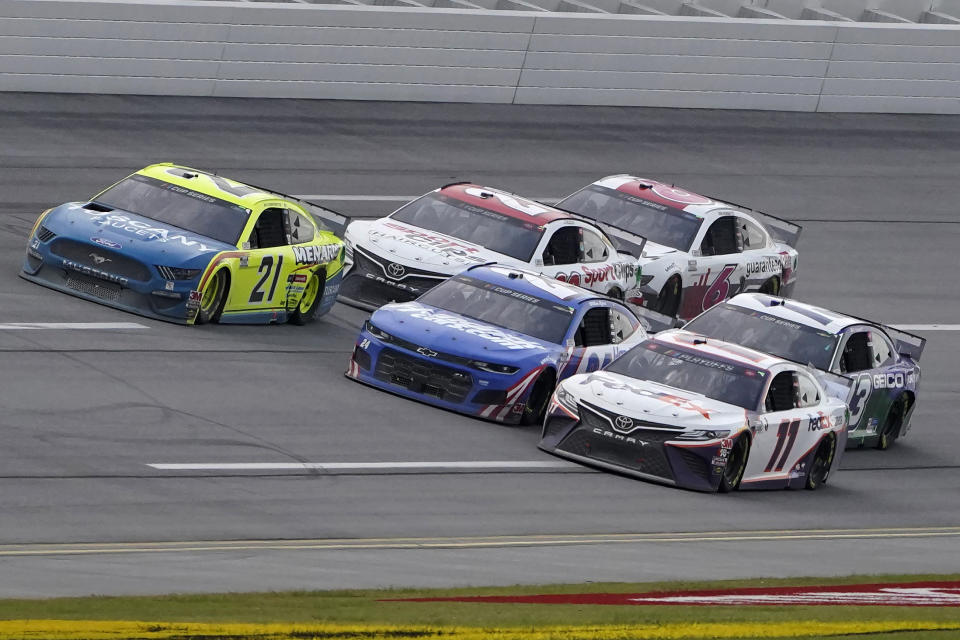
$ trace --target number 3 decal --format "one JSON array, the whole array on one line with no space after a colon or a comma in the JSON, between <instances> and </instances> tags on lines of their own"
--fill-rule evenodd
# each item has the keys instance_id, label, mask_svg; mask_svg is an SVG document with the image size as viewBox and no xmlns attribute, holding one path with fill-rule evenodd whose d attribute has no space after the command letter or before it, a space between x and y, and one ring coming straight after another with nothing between
<instances>
[{"instance_id":1,"label":"number 3 decal","mask_svg":"<svg viewBox=\"0 0 960 640\"><path fill-rule=\"evenodd\" d=\"M849 428L852 429L856 428L862 416L867 403L865 399L870 395L872 386L872 377L868 374L862 375L857 379L855 391L850 401L850 409Z\"/></svg>"},{"instance_id":2,"label":"number 3 decal","mask_svg":"<svg viewBox=\"0 0 960 640\"><path fill-rule=\"evenodd\" d=\"M266 298L268 302L272 300L275 292L280 273L282 269L283 256L273 256L267 255L262 258L258 271L262 276L252 290L249 300L250 303L260 303L264 301L264 292L262 288L270 277L272 271L274 266L274 261L276 258L276 269L273 273L273 279L270 288L269 294Z\"/></svg>"}]
</instances>

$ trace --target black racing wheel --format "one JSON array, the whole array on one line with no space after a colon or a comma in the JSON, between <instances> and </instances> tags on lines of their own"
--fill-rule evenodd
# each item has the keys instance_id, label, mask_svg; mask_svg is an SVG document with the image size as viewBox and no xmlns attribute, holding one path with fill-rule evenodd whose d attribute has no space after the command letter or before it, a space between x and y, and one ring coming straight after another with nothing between
<instances>
[{"instance_id":1,"label":"black racing wheel","mask_svg":"<svg viewBox=\"0 0 960 640\"><path fill-rule=\"evenodd\" d=\"M835 434L831 433L822 438L808 470L805 484L805 488L809 490L815 490L821 485L826 483L834 457L836 448L836 439Z\"/></svg>"},{"instance_id":2,"label":"black racing wheel","mask_svg":"<svg viewBox=\"0 0 960 640\"><path fill-rule=\"evenodd\" d=\"M750 442L749 437L745 435L741 435L734 443L728 456L726 465L722 474L718 488L719 492L724 493L730 492L738 488L743 477L747 461Z\"/></svg>"},{"instance_id":3,"label":"black racing wheel","mask_svg":"<svg viewBox=\"0 0 960 640\"><path fill-rule=\"evenodd\" d=\"M905 414L906 414L907 402L906 396L900 395L891 407L887 415L882 428L878 433L878 439L874 447L881 450L887 450L899 436Z\"/></svg>"},{"instance_id":4,"label":"black racing wheel","mask_svg":"<svg viewBox=\"0 0 960 640\"><path fill-rule=\"evenodd\" d=\"M521 424L526 425L541 424L544 419L548 403L555 386L555 375L552 370L547 370L539 375L528 398L521 417Z\"/></svg>"},{"instance_id":5,"label":"black racing wheel","mask_svg":"<svg viewBox=\"0 0 960 640\"><path fill-rule=\"evenodd\" d=\"M673 275L665 284L657 300L655 311L671 317L676 317L679 310L682 286L681 280L679 275Z\"/></svg>"}]
</instances>

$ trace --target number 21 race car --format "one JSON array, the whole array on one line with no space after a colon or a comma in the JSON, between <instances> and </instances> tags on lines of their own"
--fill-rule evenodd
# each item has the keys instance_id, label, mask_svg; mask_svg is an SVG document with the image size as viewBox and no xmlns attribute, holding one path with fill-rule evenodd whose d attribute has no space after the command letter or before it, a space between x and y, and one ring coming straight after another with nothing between
<instances>
[{"instance_id":1,"label":"number 21 race car","mask_svg":"<svg viewBox=\"0 0 960 640\"><path fill-rule=\"evenodd\" d=\"M641 478L697 490L726 492L738 488L820 487L837 467L845 444L850 380L739 346L680 330L670 330L643 342L599 372L571 377L557 387L548 409L539 448L562 457Z\"/></svg>"},{"instance_id":2,"label":"number 21 race car","mask_svg":"<svg viewBox=\"0 0 960 640\"><path fill-rule=\"evenodd\" d=\"M564 199L556 207L601 224L615 242L619 233L630 233L647 239L637 263L637 288L627 294L627 301L663 316L687 320L727 298L744 291L758 291L789 296L797 280L798 253L795 248L801 230L799 226L773 216L694 193L657 181L625 175L605 177Z\"/></svg>"},{"instance_id":3,"label":"number 21 race car","mask_svg":"<svg viewBox=\"0 0 960 640\"><path fill-rule=\"evenodd\" d=\"M361 382L440 407L504 423L538 424L542 420L548 399L557 381L579 372L596 370L647 336L637 317L621 303L598 294L529 272L498 266L474 266L437 286L414 302L388 304L375 311L360 333L346 376Z\"/></svg>"},{"instance_id":4,"label":"number 21 race car","mask_svg":"<svg viewBox=\"0 0 960 640\"><path fill-rule=\"evenodd\" d=\"M849 447L873 446L884 450L908 430L917 399L920 376L919 362L926 339L902 331L792 300L754 293L739 295L699 316L684 327L706 336L730 341L823 370L845 375L855 380L855 389L850 405Z\"/></svg>"},{"instance_id":5,"label":"number 21 race car","mask_svg":"<svg viewBox=\"0 0 960 640\"><path fill-rule=\"evenodd\" d=\"M335 235L319 227L314 217L332 213L279 193L229 180L217 175L170 164L155 164L135 173L86 202L67 203L42 213L30 234L21 277L76 296L149 317L186 324L291 322L300 325L330 310L335 301L342 275L343 244Z\"/></svg>"}]
</instances>

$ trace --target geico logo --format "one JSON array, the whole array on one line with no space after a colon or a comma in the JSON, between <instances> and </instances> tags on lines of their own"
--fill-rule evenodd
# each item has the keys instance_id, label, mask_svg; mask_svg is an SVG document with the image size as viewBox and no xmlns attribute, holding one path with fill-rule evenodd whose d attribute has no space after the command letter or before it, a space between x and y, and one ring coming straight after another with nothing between
<instances>
[{"instance_id":1,"label":"geico logo","mask_svg":"<svg viewBox=\"0 0 960 640\"><path fill-rule=\"evenodd\" d=\"M901 373L889 373L885 374L874 374L874 387L878 389L893 388L900 388L904 386L905 380L905 376Z\"/></svg>"}]
</instances>

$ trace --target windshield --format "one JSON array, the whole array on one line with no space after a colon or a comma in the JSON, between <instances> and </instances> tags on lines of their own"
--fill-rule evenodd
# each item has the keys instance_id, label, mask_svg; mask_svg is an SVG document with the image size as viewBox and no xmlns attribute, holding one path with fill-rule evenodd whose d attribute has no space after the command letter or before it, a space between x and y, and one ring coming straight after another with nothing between
<instances>
[{"instance_id":1,"label":"windshield","mask_svg":"<svg viewBox=\"0 0 960 640\"><path fill-rule=\"evenodd\" d=\"M535 224L518 220L506 215L467 203L439 193L431 193L411 202L392 214L392 219L457 238L528 263L543 234L543 228Z\"/></svg>"},{"instance_id":2,"label":"windshield","mask_svg":"<svg viewBox=\"0 0 960 640\"><path fill-rule=\"evenodd\" d=\"M574 308L559 304L463 275L458 275L438 285L419 298L418 302L537 338L555 344L561 344L566 334L574 314Z\"/></svg>"},{"instance_id":3,"label":"windshield","mask_svg":"<svg viewBox=\"0 0 960 640\"><path fill-rule=\"evenodd\" d=\"M645 341L610 364L605 370L641 380L651 381L679 389L699 393L709 398L753 411L757 410L766 379L767 371L705 356L652 341Z\"/></svg>"},{"instance_id":4,"label":"windshield","mask_svg":"<svg viewBox=\"0 0 960 640\"><path fill-rule=\"evenodd\" d=\"M96 202L116 209L120 209L232 245L236 245L249 217L249 211L243 207L176 185L142 175L133 175L115 185L96 197Z\"/></svg>"},{"instance_id":5,"label":"windshield","mask_svg":"<svg viewBox=\"0 0 960 640\"><path fill-rule=\"evenodd\" d=\"M557 207L647 238L651 242L685 252L689 251L702 222L700 217L669 206L598 185L591 185L570 196L559 203Z\"/></svg>"},{"instance_id":6,"label":"windshield","mask_svg":"<svg viewBox=\"0 0 960 640\"><path fill-rule=\"evenodd\" d=\"M759 311L743 308L728 302L716 306L683 327L692 332L738 344L803 364L810 364L818 369L829 370L838 339L836 335Z\"/></svg>"}]
</instances>

